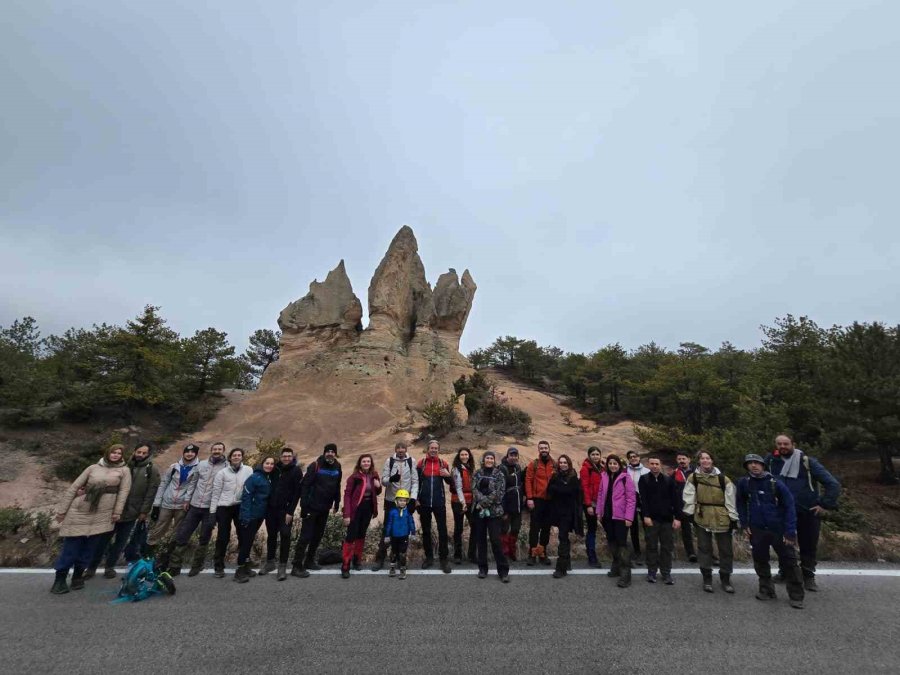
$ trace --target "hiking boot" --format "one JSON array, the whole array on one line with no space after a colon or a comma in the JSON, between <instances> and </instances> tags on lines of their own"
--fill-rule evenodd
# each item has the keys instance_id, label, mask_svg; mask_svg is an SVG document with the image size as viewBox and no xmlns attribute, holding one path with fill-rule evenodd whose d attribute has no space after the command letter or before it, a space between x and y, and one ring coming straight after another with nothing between
<instances>
[{"instance_id":1,"label":"hiking boot","mask_svg":"<svg viewBox=\"0 0 900 675\"><path fill-rule=\"evenodd\" d=\"M176 577L180 575L181 573L181 568L179 567L169 567L167 571L168 575L172 577Z\"/></svg>"},{"instance_id":2,"label":"hiking boot","mask_svg":"<svg viewBox=\"0 0 900 675\"><path fill-rule=\"evenodd\" d=\"M704 592L710 593L714 592L712 581L712 570L701 570L702 576L702 587Z\"/></svg>"},{"instance_id":3,"label":"hiking boot","mask_svg":"<svg viewBox=\"0 0 900 675\"><path fill-rule=\"evenodd\" d=\"M104 571L104 575L103 575L105 579L115 579L117 575L116 570L112 567L107 567Z\"/></svg>"},{"instance_id":4,"label":"hiking boot","mask_svg":"<svg viewBox=\"0 0 900 675\"><path fill-rule=\"evenodd\" d=\"M452 570L451 569L448 559L444 559L440 561L441 569L444 574L450 574Z\"/></svg>"},{"instance_id":5,"label":"hiking boot","mask_svg":"<svg viewBox=\"0 0 900 675\"><path fill-rule=\"evenodd\" d=\"M790 602L790 606L795 609L803 609L803 600L801 599L791 599Z\"/></svg>"},{"instance_id":6,"label":"hiking boot","mask_svg":"<svg viewBox=\"0 0 900 675\"><path fill-rule=\"evenodd\" d=\"M279 563L277 569L277 581L283 581L287 579L287 574L286 563Z\"/></svg>"},{"instance_id":7,"label":"hiking boot","mask_svg":"<svg viewBox=\"0 0 900 675\"><path fill-rule=\"evenodd\" d=\"M187 576L189 577L193 577L198 575L202 572L203 568L202 566L192 566L189 571Z\"/></svg>"},{"instance_id":8,"label":"hiking boot","mask_svg":"<svg viewBox=\"0 0 900 675\"><path fill-rule=\"evenodd\" d=\"M487 572L486 570L482 570L480 569L477 574L478 579L485 579L487 576Z\"/></svg>"},{"instance_id":9,"label":"hiking boot","mask_svg":"<svg viewBox=\"0 0 900 675\"><path fill-rule=\"evenodd\" d=\"M397 570L395 564L391 563L389 571L389 577L395 577L397 573Z\"/></svg>"},{"instance_id":10,"label":"hiking boot","mask_svg":"<svg viewBox=\"0 0 900 675\"><path fill-rule=\"evenodd\" d=\"M290 575L298 578L306 578L310 576L310 573L303 566L299 565L293 565L291 570Z\"/></svg>"},{"instance_id":11,"label":"hiking boot","mask_svg":"<svg viewBox=\"0 0 900 675\"><path fill-rule=\"evenodd\" d=\"M314 561L309 561L304 564L305 569L312 571L319 571L323 568Z\"/></svg>"},{"instance_id":12,"label":"hiking boot","mask_svg":"<svg viewBox=\"0 0 900 675\"><path fill-rule=\"evenodd\" d=\"M620 588L626 588L631 586L631 570L632 569L628 568L623 571L616 585Z\"/></svg>"},{"instance_id":13,"label":"hiking boot","mask_svg":"<svg viewBox=\"0 0 900 675\"><path fill-rule=\"evenodd\" d=\"M552 574L552 577L556 579L562 578L568 575L567 574L567 573L564 569L556 568Z\"/></svg>"},{"instance_id":14,"label":"hiking boot","mask_svg":"<svg viewBox=\"0 0 900 675\"><path fill-rule=\"evenodd\" d=\"M69 592L69 587L67 583L68 570L64 571L57 571L55 579L50 591L53 594L65 594Z\"/></svg>"},{"instance_id":15,"label":"hiking boot","mask_svg":"<svg viewBox=\"0 0 900 675\"><path fill-rule=\"evenodd\" d=\"M670 586L675 584L675 580L670 573L662 573L662 580L664 584Z\"/></svg>"},{"instance_id":16,"label":"hiking boot","mask_svg":"<svg viewBox=\"0 0 900 675\"><path fill-rule=\"evenodd\" d=\"M510 579L508 573L505 573L500 575L500 581L503 583L509 583Z\"/></svg>"},{"instance_id":17,"label":"hiking boot","mask_svg":"<svg viewBox=\"0 0 900 675\"><path fill-rule=\"evenodd\" d=\"M224 578L225 576L225 571L224 567L215 567L214 570L214 577L217 578Z\"/></svg>"},{"instance_id":18,"label":"hiking boot","mask_svg":"<svg viewBox=\"0 0 900 675\"><path fill-rule=\"evenodd\" d=\"M814 592L818 592L818 588L816 582L815 577L805 577L803 584L805 591Z\"/></svg>"},{"instance_id":19,"label":"hiking boot","mask_svg":"<svg viewBox=\"0 0 900 675\"><path fill-rule=\"evenodd\" d=\"M349 569L346 569L342 568L341 571L341 577L344 579L349 579L350 577L350 573Z\"/></svg>"},{"instance_id":20,"label":"hiking boot","mask_svg":"<svg viewBox=\"0 0 900 675\"><path fill-rule=\"evenodd\" d=\"M251 565L253 564L249 562L247 563L246 564L246 571L248 578L252 578L254 577L258 574L256 570L252 569Z\"/></svg>"},{"instance_id":21,"label":"hiking boot","mask_svg":"<svg viewBox=\"0 0 900 675\"><path fill-rule=\"evenodd\" d=\"M532 555L528 556L528 557L526 562L527 566L535 566L537 562L537 558Z\"/></svg>"},{"instance_id":22,"label":"hiking boot","mask_svg":"<svg viewBox=\"0 0 900 675\"><path fill-rule=\"evenodd\" d=\"M730 594L734 594L735 590L730 580L731 575L729 574L720 573L720 584L722 588L726 593Z\"/></svg>"},{"instance_id":23,"label":"hiking boot","mask_svg":"<svg viewBox=\"0 0 900 675\"><path fill-rule=\"evenodd\" d=\"M776 592L774 588L765 588L760 584L760 588L755 596L757 600L763 601L776 600L777 598Z\"/></svg>"},{"instance_id":24,"label":"hiking boot","mask_svg":"<svg viewBox=\"0 0 900 675\"><path fill-rule=\"evenodd\" d=\"M428 558L426 557L423 561L421 565L422 570L423 569L427 569L433 566L434 562L434 558Z\"/></svg>"},{"instance_id":25,"label":"hiking boot","mask_svg":"<svg viewBox=\"0 0 900 675\"><path fill-rule=\"evenodd\" d=\"M407 570L404 566L400 568L400 573L398 579L401 580L405 580L407 577Z\"/></svg>"},{"instance_id":26,"label":"hiking boot","mask_svg":"<svg viewBox=\"0 0 900 675\"><path fill-rule=\"evenodd\" d=\"M696 563L698 560L697 556L694 554L690 554L688 557L689 562L694 563Z\"/></svg>"},{"instance_id":27,"label":"hiking boot","mask_svg":"<svg viewBox=\"0 0 900 675\"><path fill-rule=\"evenodd\" d=\"M261 575L265 575L276 570L276 564L274 560L267 560L261 568L259 569L258 574Z\"/></svg>"},{"instance_id":28,"label":"hiking boot","mask_svg":"<svg viewBox=\"0 0 900 675\"><path fill-rule=\"evenodd\" d=\"M79 590L83 589L85 584L83 575L75 575L73 572L73 575L70 586L71 590Z\"/></svg>"},{"instance_id":29,"label":"hiking boot","mask_svg":"<svg viewBox=\"0 0 900 675\"><path fill-rule=\"evenodd\" d=\"M653 584L657 583L657 573L655 572L649 572L647 573L647 577L646 579L648 583L652 583Z\"/></svg>"},{"instance_id":30,"label":"hiking boot","mask_svg":"<svg viewBox=\"0 0 900 675\"><path fill-rule=\"evenodd\" d=\"M249 571L249 564L245 563L237 567L234 574L233 580L238 583L245 583L249 582L250 578Z\"/></svg>"},{"instance_id":31,"label":"hiking boot","mask_svg":"<svg viewBox=\"0 0 900 675\"><path fill-rule=\"evenodd\" d=\"M83 573L82 577L85 581L95 576L96 572L96 567L88 567Z\"/></svg>"}]
</instances>

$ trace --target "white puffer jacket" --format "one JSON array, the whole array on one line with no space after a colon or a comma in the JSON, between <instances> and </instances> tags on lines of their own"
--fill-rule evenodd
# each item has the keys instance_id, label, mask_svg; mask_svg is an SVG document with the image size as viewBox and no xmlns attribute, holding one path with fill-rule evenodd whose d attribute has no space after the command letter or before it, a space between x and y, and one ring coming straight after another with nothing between
<instances>
[{"instance_id":1,"label":"white puffer jacket","mask_svg":"<svg viewBox=\"0 0 900 675\"><path fill-rule=\"evenodd\" d=\"M211 515L215 513L218 507L240 504L244 482L252 475L253 471L251 467L243 464L236 470L229 464L223 469L217 472L213 480L211 499L209 507Z\"/></svg>"},{"instance_id":2,"label":"white puffer jacket","mask_svg":"<svg viewBox=\"0 0 900 675\"><path fill-rule=\"evenodd\" d=\"M227 460L223 458L222 461L215 464L210 463L208 459L200 461L197 467L192 473L191 479L195 481L196 485L190 503L193 507L204 509L209 509L212 498L212 491L215 476L228 466Z\"/></svg>"}]
</instances>

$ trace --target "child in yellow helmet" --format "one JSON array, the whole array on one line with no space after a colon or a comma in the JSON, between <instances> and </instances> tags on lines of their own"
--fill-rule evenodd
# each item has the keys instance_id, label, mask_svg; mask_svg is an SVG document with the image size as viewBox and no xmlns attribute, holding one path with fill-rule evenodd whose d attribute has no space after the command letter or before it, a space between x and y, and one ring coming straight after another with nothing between
<instances>
[{"instance_id":1,"label":"child in yellow helmet","mask_svg":"<svg viewBox=\"0 0 900 675\"><path fill-rule=\"evenodd\" d=\"M391 550L391 559L389 576L395 576L398 563L400 568L400 574L399 579L404 580L406 576L407 559L406 555L410 536L416 533L414 518L407 508L411 493L404 489L398 489L395 495L395 505L388 514L385 529L384 544L390 544Z\"/></svg>"}]
</instances>

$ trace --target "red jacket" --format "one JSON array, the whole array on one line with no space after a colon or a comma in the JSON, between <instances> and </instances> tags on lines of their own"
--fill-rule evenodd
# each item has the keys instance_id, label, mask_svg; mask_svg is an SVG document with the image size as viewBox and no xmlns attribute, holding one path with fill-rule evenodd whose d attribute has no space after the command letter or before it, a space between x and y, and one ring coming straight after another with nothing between
<instances>
[{"instance_id":1,"label":"red jacket","mask_svg":"<svg viewBox=\"0 0 900 675\"><path fill-rule=\"evenodd\" d=\"M549 481L555 470L555 463L551 456L545 464L538 458L529 463L527 467L525 481L525 490L527 499L539 499L546 500Z\"/></svg>"},{"instance_id":2,"label":"red jacket","mask_svg":"<svg viewBox=\"0 0 900 675\"><path fill-rule=\"evenodd\" d=\"M363 473L355 472L347 479L344 492L343 503L343 517L352 519L354 516L358 507L362 502L364 498L367 478ZM369 476L369 480L373 481L371 491L372 513L373 517L377 516L378 512L377 507L377 495L381 493L381 489L380 480L377 486L374 482L378 475L374 473Z\"/></svg>"},{"instance_id":3,"label":"red jacket","mask_svg":"<svg viewBox=\"0 0 900 675\"><path fill-rule=\"evenodd\" d=\"M584 506L594 506L599 492L601 480L601 473L587 457L583 462L580 471L580 480L582 489Z\"/></svg>"}]
</instances>

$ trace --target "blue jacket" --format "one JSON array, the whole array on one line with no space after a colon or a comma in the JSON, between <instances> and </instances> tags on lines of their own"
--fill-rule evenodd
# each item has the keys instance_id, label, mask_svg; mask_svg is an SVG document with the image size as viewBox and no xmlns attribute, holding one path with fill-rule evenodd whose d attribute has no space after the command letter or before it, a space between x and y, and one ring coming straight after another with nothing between
<instances>
[{"instance_id":1,"label":"blue jacket","mask_svg":"<svg viewBox=\"0 0 900 675\"><path fill-rule=\"evenodd\" d=\"M385 527L385 536L390 537L402 538L416 533L414 518L407 508L403 509L402 513L396 506L390 510Z\"/></svg>"},{"instance_id":2,"label":"blue jacket","mask_svg":"<svg viewBox=\"0 0 900 675\"><path fill-rule=\"evenodd\" d=\"M793 539L796 535L797 516L793 496L785 483L777 480L768 472L764 472L760 477L748 476L739 479L737 486L736 504L741 527L749 527L753 530L766 530L786 535Z\"/></svg>"},{"instance_id":3,"label":"blue jacket","mask_svg":"<svg viewBox=\"0 0 900 675\"><path fill-rule=\"evenodd\" d=\"M803 453L799 473L797 479L790 479L779 476L785 461L779 456L770 454L766 459L767 468L777 480L783 481L792 493L797 510L807 511L816 506L831 510L836 509L838 500L841 490L841 484L821 464L818 460ZM824 495L820 494L819 485L824 486ZM794 452L803 452L795 448ZM809 471L806 470L808 461Z\"/></svg>"},{"instance_id":4,"label":"blue jacket","mask_svg":"<svg viewBox=\"0 0 900 675\"><path fill-rule=\"evenodd\" d=\"M240 514L240 522L247 522L265 517L271 490L271 474L266 474L260 466L244 483L241 497Z\"/></svg>"}]
</instances>

